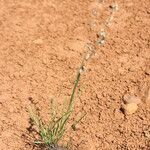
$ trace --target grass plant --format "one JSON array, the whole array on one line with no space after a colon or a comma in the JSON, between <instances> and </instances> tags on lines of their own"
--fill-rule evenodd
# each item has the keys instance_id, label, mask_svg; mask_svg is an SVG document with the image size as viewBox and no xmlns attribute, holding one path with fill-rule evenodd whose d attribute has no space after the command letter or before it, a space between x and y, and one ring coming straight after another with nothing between
<instances>
[{"instance_id":1,"label":"grass plant","mask_svg":"<svg viewBox=\"0 0 150 150\"><path fill-rule=\"evenodd\" d=\"M66 110L61 116L62 117L57 118L56 112L57 111L53 109L53 99L51 102L51 118L49 122L47 123L43 121L43 120L35 109L31 108L29 110L30 117L33 122L34 125L36 126L37 132L39 135L39 140L34 142L36 143L34 144L43 145L50 148L51 147L57 147L58 145L58 143L64 134L66 130L66 125L71 115L74 110L74 99L75 95L79 82L81 75L84 71L84 65L87 60L91 57L92 53L91 51L89 52L88 50L88 52L83 59L79 68L77 74L74 84L73 88L69 102L68 108ZM72 126L73 129L75 129L75 127L81 120L85 115L81 115L83 116L77 120Z\"/></svg>"}]
</instances>

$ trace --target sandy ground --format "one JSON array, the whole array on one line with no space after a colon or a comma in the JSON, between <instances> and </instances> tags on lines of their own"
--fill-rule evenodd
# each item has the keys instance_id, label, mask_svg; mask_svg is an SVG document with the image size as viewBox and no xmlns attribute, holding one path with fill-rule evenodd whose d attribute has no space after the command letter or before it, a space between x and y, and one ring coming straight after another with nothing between
<instances>
[{"instance_id":1,"label":"sandy ground","mask_svg":"<svg viewBox=\"0 0 150 150\"><path fill-rule=\"evenodd\" d=\"M64 99L68 99L71 93L77 69L82 59L82 55L86 50L87 43L92 43L96 54L91 58L86 66L87 70L82 76L76 97L75 112L69 123L71 124L78 112L83 111L87 113L79 125L76 131L69 129L65 136L64 140L72 138L73 150L150 150L150 53L150 0L116 0L119 9L114 16L113 21L107 31L107 36L106 43L103 47L96 44L98 34L106 20L110 14L110 6L113 1L83 0L0 0L0 100L0 150L31 150L33 147L32 143L34 138L28 139L27 136L32 136L27 129L30 127L27 108L31 103L30 98L38 108L43 116L47 116L49 111L49 101L52 97L61 104ZM126 93L138 96L142 102L138 105L138 109L134 114L126 115L120 110L123 97Z\"/></svg>"}]
</instances>

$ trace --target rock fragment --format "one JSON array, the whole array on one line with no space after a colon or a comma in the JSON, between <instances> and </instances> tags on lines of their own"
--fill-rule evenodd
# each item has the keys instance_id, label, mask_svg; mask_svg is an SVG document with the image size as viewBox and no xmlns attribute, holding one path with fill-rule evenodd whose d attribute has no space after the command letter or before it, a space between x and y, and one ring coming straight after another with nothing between
<instances>
[{"instance_id":1,"label":"rock fragment","mask_svg":"<svg viewBox=\"0 0 150 150\"><path fill-rule=\"evenodd\" d=\"M150 104L150 88L149 88L146 93L146 104Z\"/></svg>"},{"instance_id":2,"label":"rock fragment","mask_svg":"<svg viewBox=\"0 0 150 150\"><path fill-rule=\"evenodd\" d=\"M147 65L145 71L145 73L146 75L150 75L150 65Z\"/></svg>"},{"instance_id":3,"label":"rock fragment","mask_svg":"<svg viewBox=\"0 0 150 150\"><path fill-rule=\"evenodd\" d=\"M141 103L141 99L138 97L133 95L125 94L123 98L124 103L127 104L131 103L140 104Z\"/></svg>"},{"instance_id":4,"label":"rock fragment","mask_svg":"<svg viewBox=\"0 0 150 150\"><path fill-rule=\"evenodd\" d=\"M129 103L127 104L122 104L122 109L125 114L129 115L135 113L137 111L138 107L136 103Z\"/></svg>"},{"instance_id":5,"label":"rock fragment","mask_svg":"<svg viewBox=\"0 0 150 150\"><path fill-rule=\"evenodd\" d=\"M123 98L123 103L121 107L121 111L122 110L124 114L130 115L136 112L138 108L138 103L139 105L141 103L141 99L137 96L128 94L125 94Z\"/></svg>"},{"instance_id":6,"label":"rock fragment","mask_svg":"<svg viewBox=\"0 0 150 150\"><path fill-rule=\"evenodd\" d=\"M43 42L43 40L41 39L37 39L32 42L35 44L42 44Z\"/></svg>"}]
</instances>

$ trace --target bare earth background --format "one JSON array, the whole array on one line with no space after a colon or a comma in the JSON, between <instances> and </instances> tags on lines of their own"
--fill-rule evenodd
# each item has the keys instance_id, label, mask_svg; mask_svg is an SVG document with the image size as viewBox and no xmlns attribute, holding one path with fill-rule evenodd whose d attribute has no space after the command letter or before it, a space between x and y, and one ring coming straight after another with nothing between
<instances>
[{"instance_id":1,"label":"bare earth background","mask_svg":"<svg viewBox=\"0 0 150 150\"><path fill-rule=\"evenodd\" d=\"M28 139L29 131L27 130L30 126L27 108L31 103L30 98L40 110L42 116L47 118L49 110L49 101L52 97L60 104L69 98L73 85L77 69L81 61L83 52L85 52L85 47L86 43L91 42L95 43L97 39L97 34L100 30L102 25L109 16L110 9L109 6L114 2L110 0L102 2L97 0L0 0L0 100L0 150L31 150L34 139ZM113 22L107 32L107 43L102 47L95 44L95 48L96 53L87 64L87 70L82 76L79 87L79 91L76 96L76 103L74 117L80 111L85 111L87 114L78 127L76 132L69 129L65 136L64 141L67 141L71 136L74 150L150 150L150 95L147 94L150 87L150 0L117 0L120 9L115 14ZM125 116L120 110L122 98L126 93L134 94L141 98L142 102L139 106L137 112L131 115ZM74 116L70 121L72 123Z\"/></svg>"}]
</instances>

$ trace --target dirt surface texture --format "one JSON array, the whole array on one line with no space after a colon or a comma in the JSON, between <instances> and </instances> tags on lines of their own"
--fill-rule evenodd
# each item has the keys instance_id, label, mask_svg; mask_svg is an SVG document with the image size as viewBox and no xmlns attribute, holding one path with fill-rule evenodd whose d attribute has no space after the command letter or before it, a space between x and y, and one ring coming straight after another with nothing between
<instances>
[{"instance_id":1,"label":"dirt surface texture","mask_svg":"<svg viewBox=\"0 0 150 150\"><path fill-rule=\"evenodd\" d=\"M0 100L0 150L32 150L34 139L30 130L29 115L27 109L31 104L31 101L38 107L41 114L46 120L49 112L50 100L52 97L61 107L64 100L68 100L71 94L76 73L85 52L90 48L94 49L94 54L86 64L86 68L81 77L75 99L75 110L69 122L68 126L73 123L77 114L86 112L86 116L80 121L75 132L69 127L63 139L65 144L71 138L73 150L150 150L150 0L118 0L114 1L110 0L31 0L1 0L0 3ZM117 4L118 9L110 19L111 21L105 30L106 34L106 41L102 45L97 43L99 34L103 29L111 13L112 4Z\"/></svg>"}]
</instances>

